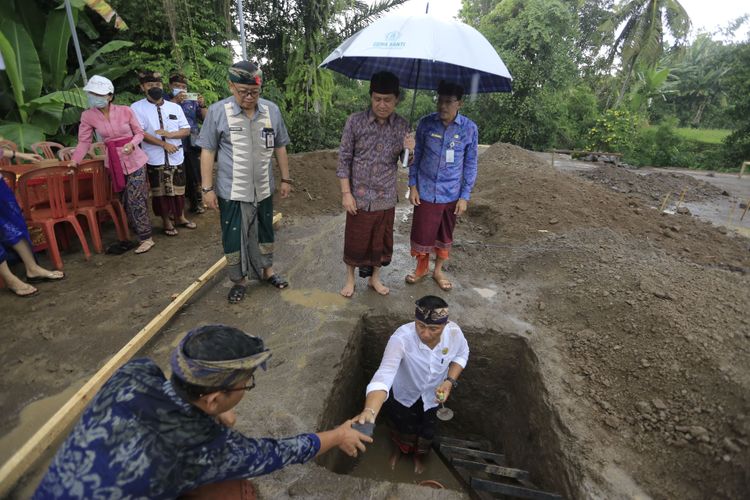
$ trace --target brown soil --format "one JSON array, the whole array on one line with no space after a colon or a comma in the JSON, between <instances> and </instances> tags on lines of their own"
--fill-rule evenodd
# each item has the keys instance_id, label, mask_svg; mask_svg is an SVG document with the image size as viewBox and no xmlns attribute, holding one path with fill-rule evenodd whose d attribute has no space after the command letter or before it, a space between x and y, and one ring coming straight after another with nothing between
<instances>
[{"instance_id":1,"label":"brown soil","mask_svg":"<svg viewBox=\"0 0 750 500\"><path fill-rule=\"evenodd\" d=\"M668 172L658 172L641 175L636 172L620 167L605 165L592 170L584 171L578 175L602 184L614 191L638 196L648 203L662 202L668 193L672 202L677 202L684 191L683 201L687 202L700 201L710 198L728 194L727 192L711 184L680 173Z\"/></svg>"},{"instance_id":2,"label":"brown soil","mask_svg":"<svg viewBox=\"0 0 750 500\"><path fill-rule=\"evenodd\" d=\"M564 468L572 478L586 477L601 490L569 489L570 496L627 497L608 472L613 464L653 498L744 498L750 489L750 282L750 242L686 215L664 215L652 208L668 190L676 194L689 185L688 199L721 195L712 186L669 174L641 176L613 167L598 168L593 183L555 170L523 149L496 143L480 157L479 179L467 215L458 221L454 251L446 269L456 285L451 301L465 302L476 295L470 287L500 287L501 302L495 309L514 309L529 325L529 342L541 364L554 367L554 377L545 372L549 403L559 415L560 436L572 463ZM174 238L159 237L157 247L145 256L95 256L92 263L82 263L79 254L65 256L69 276L64 283L43 285L43 294L30 301L1 297L2 318L10 318L0 357L3 373L0 392L5 412L0 424L6 432L26 402L56 391L91 373L178 292L220 256L216 214L198 217L199 230ZM326 151L290 156L295 192L275 205L284 216L280 241L288 243L279 257L292 274L294 287L307 279L326 282L308 285L335 293L341 284L324 276L327 266L340 266L340 192L335 177L337 152ZM226 288L218 284L200 293L176 320L182 325L232 315L238 320L249 316L237 308L224 314ZM415 290L402 284L411 262L403 256L385 273L392 290L391 298L363 298L376 308L387 301L406 311ZM293 373L307 356L319 361L306 367L320 386L317 371L329 373L330 361L309 345L299 356L286 347L286 373ZM409 206L401 203L396 222L397 251L408 253ZM284 306L256 294L245 302L267 314ZM338 313L295 312L294 318L327 318L333 339ZM273 411L294 413L297 404L309 408L306 398L299 404L293 394ZM475 302L474 321L494 318L480 300ZM295 328L283 327L275 341L297 335ZM339 230L329 239L315 233ZM287 390L277 385L269 398Z\"/></svg>"}]
</instances>

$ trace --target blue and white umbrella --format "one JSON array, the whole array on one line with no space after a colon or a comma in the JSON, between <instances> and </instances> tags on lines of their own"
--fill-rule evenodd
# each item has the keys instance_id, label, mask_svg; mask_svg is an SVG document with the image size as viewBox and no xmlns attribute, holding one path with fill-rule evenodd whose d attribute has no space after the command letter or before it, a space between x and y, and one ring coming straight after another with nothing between
<instances>
[{"instance_id":1,"label":"blue and white umbrella","mask_svg":"<svg viewBox=\"0 0 750 500\"><path fill-rule=\"evenodd\" d=\"M392 72L399 78L401 86L412 89L436 89L441 79L462 85L468 93L511 92L512 76L491 44L475 29L459 21L441 19L429 14L405 16L393 15L378 20L346 40L319 65L356 79L369 80L374 73L386 70Z\"/></svg>"}]
</instances>

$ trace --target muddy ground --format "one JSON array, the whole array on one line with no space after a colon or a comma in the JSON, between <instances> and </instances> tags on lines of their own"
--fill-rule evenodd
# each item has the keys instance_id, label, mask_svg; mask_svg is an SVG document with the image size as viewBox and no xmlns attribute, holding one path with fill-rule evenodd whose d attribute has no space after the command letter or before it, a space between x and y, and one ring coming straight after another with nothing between
<instances>
[{"instance_id":1,"label":"muddy ground","mask_svg":"<svg viewBox=\"0 0 750 500\"><path fill-rule=\"evenodd\" d=\"M411 319L414 299L432 292L446 297L472 348L472 358L452 404L457 416L442 432L455 437L484 437L506 453L512 466L528 469L537 485L572 498L744 498L750 487L750 240L733 231L684 215L662 214L658 209L666 192L691 187L687 203L718 203L748 189L748 177L718 187L672 172L653 177L605 166L586 176L552 169L549 161L514 146L496 144L481 155L478 184L467 214L457 224L455 247L447 269L455 290L442 294L430 279L411 287L402 280L413 264L407 253L411 208L402 201L397 210L395 261L383 274L392 295L380 298L360 280L354 299L341 299L343 217L335 174L336 153L330 151L291 156L290 169L297 183L290 199L275 204L284 215L279 231L275 266L291 280L291 289L281 292L257 283L240 306L226 305L227 282L223 274L207 284L143 351L166 367L167 353L188 328L208 322L226 322L264 336L275 353L268 372L259 376L257 388L241 402L239 428L250 434L282 435L329 427L361 407L363 384L374 368L386 339L396 326ZM146 255L96 256L86 263L78 252L64 255L67 277L62 283L42 285L40 296L22 301L4 293L0 299L4 344L0 347L3 461L29 433L12 429L54 408L46 399L20 417L21 408L85 380L186 286L220 257L216 214L198 216L199 229L174 238L158 237L156 247ZM461 493L338 475L319 465L293 467L257 481L264 498L401 498L406 497L459 498ZM14 495L23 498L36 480L33 474ZM342 462L333 454L321 464L343 471Z\"/></svg>"}]
</instances>

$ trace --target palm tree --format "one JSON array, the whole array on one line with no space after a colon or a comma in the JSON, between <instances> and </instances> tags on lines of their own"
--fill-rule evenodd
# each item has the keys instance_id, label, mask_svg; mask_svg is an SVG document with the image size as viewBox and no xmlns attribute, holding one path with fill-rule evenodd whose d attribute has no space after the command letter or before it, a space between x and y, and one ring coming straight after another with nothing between
<instances>
[{"instance_id":1,"label":"palm tree","mask_svg":"<svg viewBox=\"0 0 750 500\"><path fill-rule=\"evenodd\" d=\"M674 38L677 45L684 41L692 25L689 16L678 0L625 0L618 7L614 17L608 24L608 28L614 30L621 27L610 52L610 62L617 55L621 57L623 70L623 82L615 106L618 107L622 101L636 67L654 68L662 55L663 49L665 30Z\"/></svg>"}]
</instances>

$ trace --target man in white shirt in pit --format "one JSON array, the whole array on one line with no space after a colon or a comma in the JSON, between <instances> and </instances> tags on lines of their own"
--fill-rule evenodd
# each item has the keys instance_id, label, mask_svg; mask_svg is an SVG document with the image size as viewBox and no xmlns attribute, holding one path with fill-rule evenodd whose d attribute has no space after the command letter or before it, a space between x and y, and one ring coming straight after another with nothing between
<instances>
[{"instance_id":1,"label":"man in white shirt in pit","mask_svg":"<svg viewBox=\"0 0 750 500\"><path fill-rule=\"evenodd\" d=\"M457 380L468 362L469 354L468 344L459 326L454 322L448 320L448 304L439 297L429 295L416 300L415 321L401 326L389 339L379 368L367 386L365 407L356 419L360 424L373 423L382 407L392 428L391 436L396 445L390 459L390 464L393 469L402 454L413 454L416 474L424 471L423 461L430 449L435 432L438 404L447 401L452 391L458 384Z\"/></svg>"},{"instance_id":2,"label":"man in white shirt in pit","mask_svg":"<svg viewBox=\"0 0 750 500\"><path fill-rule=\"evenodd\" d=\"M139 74L140 86L146 97L132 104L131 107L144 132L142 148L148 157L147 172L151 193L154 213L162 218L164 235L177 236L179 227L195 230L196 224L184 217L186 177L182 139L190 135L190 126L180 105L164 100L162 74L151 71L144 71Z\"/></svg>"}]
</instances>

